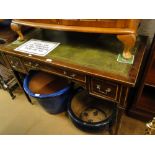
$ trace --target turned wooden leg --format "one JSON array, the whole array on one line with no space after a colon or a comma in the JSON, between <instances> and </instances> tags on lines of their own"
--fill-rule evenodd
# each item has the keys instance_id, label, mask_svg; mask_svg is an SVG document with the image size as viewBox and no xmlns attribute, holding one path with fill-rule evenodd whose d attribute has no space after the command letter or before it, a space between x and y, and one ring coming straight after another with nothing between
<instances>
[{"instance_id":1,"label":"turned wooden leg","mask_svg":"<svg viewBox=\"0 0 155 155\"><path fill-rule=\"evenodd\" d=\"M132 55L131 53L131 49L134 47L136 39L136 35L134 34L129 34L125 35L117 35L117 38L124 44L123 57L127 59L130 59Z\"/></svg>"},{"instance_id":2,"label":"turned wooden leg","mask_svg":"<svg viewBox=\"0 0 155 155\"><path fill-rule=\"evenodd\" d=\"M20 88L21 88L24 93L24 94L28 101L29 102L33 105L32 101L30 97L28 95L24 90L23 86L23 82L20 76L20 72L18 72L14 70L12 70L13 75L14 73L14 77L15 77Z\"/></svg>"},{"instance_id":3,"label":"turned wooden leg","mask_svg":"<svg viewBox=\"0 0 155 155\"><path fill-rule=\"evenodd\" d=\"M16 32L19 36L18 39L19 41L23 41L24 39L24 37L21 31L21 26L15 23L11 23L11 29Z\"/></svg>"}]
</instances>

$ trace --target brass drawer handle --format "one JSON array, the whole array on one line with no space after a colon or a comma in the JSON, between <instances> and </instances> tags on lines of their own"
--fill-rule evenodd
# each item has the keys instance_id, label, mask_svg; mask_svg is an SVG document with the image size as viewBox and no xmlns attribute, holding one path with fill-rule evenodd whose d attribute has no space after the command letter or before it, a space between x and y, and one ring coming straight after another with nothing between
<instances>
[{"instance_id":1,"label":"brass drawer handle","mask_svg":"<svg viewBox=\"0 0 155 155\"><path fill-rule=\"evenodd\" d=\"M33 64L30 62L27 64L31 66Z\"/></svg>"},{"instance_id":2,"label":"brass drawer handle","mask_svg":"<svg viewBox=\"0 0 155 155\"><path fill-rule=\"evenodd\" d=\"M35 67L38 67L39 65L40 64L35 64Z\"/></svg>"},{"instance_id":3,"label":"brass drawer handle","mask_svg":"<svg viewBox=\"0 0 155 155\"><path fill-rule=\"evenodd\" d=\"M70 75L71 78L75 78L76 74L75 75L74 73Z\"/></svg>"},{"instance_id":4,"label":"brass drawer handle","mask_svg":"<svg viewBox=\"0 0 155 155\"><path fill-rule=\"evenodd\" d=\"M106 88L106 90L105 91L101 91L101 86L100 85L96 85L96 87L100 93L105 94L106 95L112 91L111 88Z\"/></svg>"},{"instance_id":5,"label":"brass drawer handle","mask_svg":"<svg viewBox=\"0 0 155 155\"><path fill-rule=\"evenodd\" d=\"M40 65L38 64L34 64L33 66L32 62L25 62L25 66L26 65L33 67L38 67Z\"/></svg>"},{"instance_id":6,"label":"brass drawer handle","mask_svg":"<svg viewBox=\"0 0 155 155\"><path fill-rule=\"evenodd\" d=\"M19 62L15 62L15 65L18 66L19 64Z\"/></svg>"},{"instance_id":7,"label":"brass drawer handle","mask_svg":"<svg viewBox=\"0 0 155 155\"><path fill-rule=\"evenodd\" d=\"M62 72L64 73L62 74L67 75L67 72L65 71Z\"/></svg>"}]
</instances>

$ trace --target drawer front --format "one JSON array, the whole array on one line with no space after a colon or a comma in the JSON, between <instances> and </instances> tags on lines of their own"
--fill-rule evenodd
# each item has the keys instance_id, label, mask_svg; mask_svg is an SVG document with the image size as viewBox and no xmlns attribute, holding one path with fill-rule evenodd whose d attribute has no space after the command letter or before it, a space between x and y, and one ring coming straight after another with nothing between
<instances>
[{"instance_id":1,"label":"drawer front","mask_svg":"<svg viewBox=\"0 0 155 155\"><path fill-rule=\"evenodd\" d=\"M84 82L85 84L86 80L86 75L84 75L80 73L69 70L63 70L63 75L68 78L74 80L81 82Z\"/></svg>"},{"instance_id":2,"label":"drawer front","mask_svg":"<svg viewBox=\"0 0 155 155\"><path fill-rule=\"evenodd\" d=\"M63 70L62 69L51 66L50 65L35 61L25 60L23 62L25 66L28 71L33 70L41 70L46 72L55 73L53 74L63 75Z\"/></svg>"},{"instance_id":3,"label":"drawer front","mask_svg":"<svg viewBox=\"0 0 155 155\"><path fill-rule=\"evenodd\" d=\"M24 59L24 64L28 71L29 70L40 70L49 72L55 74L65 77L67 77L69 79L75 80L81 82L86 82L86 76L80 73L76 72L66 69L60 67L56 67L46 64L33 61L25 60Z\"/></svg>"},{"instance_id":4,"label":"drawer front","mask_svg":"<svg viewBox=\"0 0 155 155\"><path fill-rule=\"evenodd\" d=\"M6 56L11 66L14 70L19 71L25 73L26 73L25 67L24 66L21 60L19 60L21 59L15 56L7 55Z\"/></svg>"},{"instance_id":5,"label":"drawer front","mask_svg":"<svg viewBox=\"0 0 155 155\"><path fill-rule=\"evenodd\" d=\"M114 83L106 80L102 80L93 78L91 79L90 92L90 93L97 96L110 100L116 101L119 102L120 95L121 91L120 93L121 88L120 90L120 85Z\"/></svg>"},{"instance_id":6,"label":"drawer front","mask_svg":"<svg viewBox=\"0 0 155 155\"><path fill-rule=\"evenodd\" d=\"M120 19L121 20L115 19L73 19L75 20L71 19L69 20L59 20L59 24L61 25L72 26L78 26L91 27L95 27L110 28L124 28L128 26L127 23L128 25L128 20Z\"/></svg>"},{"instance_id":7,"label":"drawer front","mask_svg":"<svg viewBox=\"0 0 155 155\"><path fill-rule=\"evenodd\" d=\"M39 70L40 64L34 61L23 60L23 63L25 67L28 71L33 70Z\"/></svg>"},{"instance_id":8,"label":"drawer front","mask_svg":"<svg viewBox=\"0 0 155 155\"><path fill-rule=\"evenodd\" d=\"M90 27L94 27L111 28L124 28L128 26L128 22L130 22L129 20L123 19L22 19L22 21L26 22L30 22L38 24L53 24L58 25L73 26L77 26Z\"/></svg>"}]
</instances>

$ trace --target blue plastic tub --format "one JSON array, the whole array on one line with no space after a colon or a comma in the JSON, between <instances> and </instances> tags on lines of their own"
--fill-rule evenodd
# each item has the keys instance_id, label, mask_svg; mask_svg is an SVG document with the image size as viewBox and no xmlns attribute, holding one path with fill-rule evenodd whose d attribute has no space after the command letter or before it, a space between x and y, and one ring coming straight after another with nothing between
<instances>
[{"instance_id":1,"label":"blue plastic tub","mask_svg":"<svg viewBox=\"0 0 155 155\"><path fill-rule=\"evenodd\" d=\"M29 83L34 74L36 74L36 72L30 72L30 74L26 76L23 83L23 87L26 93L30 96L36 98L41 105L48 113L55 114L65 111L67 108L67 104L69 101L71 94L71 92L73 84L69 84L65 87L62 89L51 94L34 94L29 88Z\"/></svg>"}]
</instances>

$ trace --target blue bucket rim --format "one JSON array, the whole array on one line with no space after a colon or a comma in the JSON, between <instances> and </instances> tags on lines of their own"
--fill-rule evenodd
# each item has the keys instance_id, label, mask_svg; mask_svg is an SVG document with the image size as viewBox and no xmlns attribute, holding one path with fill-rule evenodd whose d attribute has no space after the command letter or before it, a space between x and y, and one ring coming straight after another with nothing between
<instances>
[{"instance_id":1,"label":"blue bucket rim","mask_svg":"<svg viewBox=\"0 0 155 155\"><path fill-rule=\"evenodd\" d=\"M38 72L31 72L24 78L23 87L25 92L32 97L37 98L41 98L39 99L53 97L59 96L65 93L71 88L71 84L68 84L67 86L60 90L50 94L38 94L34 93L29 89L28 85L30 80L33 76L33 75L37 73Z\"/></svg>"},{"instance_id":2,"label":"blue bucket rim","mask_svg":"<svg viewBox=\"0 0 155 155\"><path fill-rule=\"evenodd\" d=\"M101 128L105 127L105 126L110 124L111 123L115 121L116 113L117 109L116 111L116 106L113 102L112 107L112 114L104 120L100 121L101 122L92 123L86 122L82 120L74 114L74 113L71 107L72 101L72 100L74 97L75 96L79 93L83 91L84 91L84 89L80 87L76 89L73 96L71 97L69 102L68 105L67 112L72 121L78 125L89 128L95 128L93 129Z\"/></svg>"}]
</instances>

